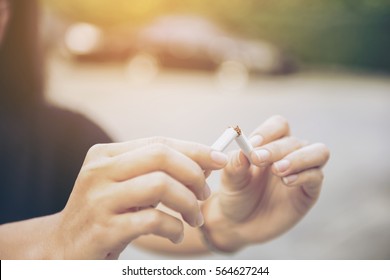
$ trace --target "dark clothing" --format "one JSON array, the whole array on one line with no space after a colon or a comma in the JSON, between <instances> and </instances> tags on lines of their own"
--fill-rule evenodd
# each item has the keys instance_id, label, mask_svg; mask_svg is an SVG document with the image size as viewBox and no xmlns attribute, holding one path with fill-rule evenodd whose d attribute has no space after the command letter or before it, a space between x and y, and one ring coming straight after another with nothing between
<instances>
[{"instance_id":1,"label":"dark clothing","mask_svg":"<svg viewBox=\"0 0 390 280\"><path fill-rule=\"evenodd\" d=\"M111 141L110 137L99 127L81 115L57 108L43 105L30 111L6 113L0 111L0 224L54 213L63 209L66 203L86 154L89 148L96 143L106 143Z\"/></svg>"}]
</instances>

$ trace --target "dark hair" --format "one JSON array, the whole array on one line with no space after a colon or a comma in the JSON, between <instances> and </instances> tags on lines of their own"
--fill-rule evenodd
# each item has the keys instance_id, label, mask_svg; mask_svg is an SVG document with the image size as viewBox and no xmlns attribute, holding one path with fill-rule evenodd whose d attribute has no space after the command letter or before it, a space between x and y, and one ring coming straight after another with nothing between
<instances>
[{"instance_id":1,"label":"dark hair","mask_svg":"<svg viewBox=\"0 0 390 280\"><path fill-rule=\"evenodd\" d=\"M41 49L39 42L38 21L38 4L36 0L20 0L16 1L10 1L11 15L3 42L0 46L0 109L5 110L25 110L43 102L43 92L44 88L43 77L43 63Z\"/></svg>"}]
</instances>

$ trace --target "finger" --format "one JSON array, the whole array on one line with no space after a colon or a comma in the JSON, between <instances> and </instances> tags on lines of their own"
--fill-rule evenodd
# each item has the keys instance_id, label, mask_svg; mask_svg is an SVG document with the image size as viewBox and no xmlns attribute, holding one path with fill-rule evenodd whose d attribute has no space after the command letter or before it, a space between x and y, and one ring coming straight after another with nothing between
<instances>
[{"instance_id":1,"label":"finger","mask_svg":"<svg viewBox=\"0 0 390 280\"><path fill-rule=\"evenodd\" d=\"M165 173L161 172L154 172L149 174L140 176L130 180L117 184L114 188L110 188L109 193L101 195L107 195L106 199L110 202L110 208L117 213L123 213L131 209L139 207L146 207L160 203L160 202L169 208L181 214L185 221L192 226L197 227L203 225L203 217L201 213L200 208L195 196L188 188Z\"/></svg>"},{"instance_id":2,"label":"finger","mask_svg":"<svg viewBox=\"0 0 390 280\"><path fill-rule=\"evenodd\" d=\"M154 137L150 138L144 138L126 142L94 145L90 150L87 157L88 159L92 159L102 157L114 157L132 151L149 146L160 145L164 145L176 150L190 158L198 164L204 170L213 170L223 168L227 163L227 158L225 154L217 151L213 151L211 147L197 143L161 137Z\"/></svg>"},{"instance_id":3,"label":"finger","mask_svg":"<svg viewBox=\"0 0 390 280\"><path fill-rule=\"evenodd\" d=\"M235 151L229 154L229 162L223 170L222 174L221 179L222 184L226 190L230 191L234 191L239 190L243 188L247 185L250 180L250 163L244 154L240 151Z\"/></svg>"},{"instance_id":4,"label":"finger","mask_svg":"<svg viewBox=\"0 0 390 280\"><path fill-rule=\"evenodd\" d=\"M300 195L304 194L304 198L314 201L317 199L320 193L322 182L324 177L321 168L312 168L299 173L290 175L282 178L285 185L291 187L297 187L301 189L298 189Z\"/></svg>"},{"instance_id":5,"label":"finger","mask_svg":"<svg viewBox=\"0 0 390 280\"><path fill-rule=\"evenodd\" d=\"M182 241L184 228L183 223L178 219L168 214L153 208L149 208L141 211L131 213L127 213L120 215L115 218L117 227L116 238L118 240L123 244L127 244L141 235L153 234L170 240L174 243L179 243Z\"/></svg>"},{"instance_id":6,"label":"finger","mask_svg":"<svg viewBox=\"0 0 390 280\"><path fill-rule=\"evenodd\" d=\"M328 149L324 144L320 143L316 143L308 146L303 147L297 150L292 152L282 159L278 161L273 164L272 169L275 175L282 177L292 174L298 173L304 170L313 168L317 167L321 167L326 164L330 156L330 153Z\"/></svg>"},{"instance_id":7,"label":"finger","mask_svg":"<svg viewBox=\"0 0 390 280\"><path fill-rule=\"evenodd\" d=\"M218 194L219 205L224 216L228 219L237 223L239 223L248 218L256 207L258 207L259 199L258 200L259 189L259 185L250 181L254 180L251 164L243 153L239 151L236 151L230 154L230 160L228 165L223 171L221 178L221 185L222 187ZM262 172L256 172L256 176L262 177Z\"/></svg>"},{"instance_id":8,"label":"finger","mask_svg":"<svg viewBox=\"0 0 390 280\"><path fill-rule=\"evenodd\" d=\"M252 163L258 166L264 166L274 162L280 160L285 157L289 154L302 147L305 143L305 142L294 137L285 137L281 139L276 140L261 147L253 151L251 155Z\"/></svg>"},{"instance_id":9,"label":"finger","mask_svg":"<svg viewBox=\"0 0 390 280\"><path fill-rule=\"evenodd\" d=\"M286 136L290 136L290 128L287 120L284 117L276 115L278 116L273 116L268 119L262 124L257 128L254 131L250 136L251 141L253 142L254 146L263 145Z\"/></svg>"},{"instance_id":10,"label":"finger","mask_svg":"<svg viewBox=\"0 0 390 280\"><path fill-rule=\"evenodd\" d=\"M166 173L189 188L194 193L198 199L203 199L206 183L204 173L200 166L183 154L165 145L159 144L154 144L137 149L127 153L121 154L115 157L111 158L110 162L105 166L105 172L110 175L111 179L115 181L125 181L132 178L149 173L159 171Z\"/></svg>"}]
</instances>

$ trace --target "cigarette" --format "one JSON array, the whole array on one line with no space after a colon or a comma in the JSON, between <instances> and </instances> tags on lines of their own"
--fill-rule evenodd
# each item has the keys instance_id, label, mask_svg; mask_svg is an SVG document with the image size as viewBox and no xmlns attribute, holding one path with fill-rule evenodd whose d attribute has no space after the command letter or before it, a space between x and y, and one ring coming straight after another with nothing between
<instances>
[{"instance_id":1,"label":"cigarette","mask_svg":"<svg viewBox=\"0 0 390 280\"><path fill-rule=\"evenodd\" d=\"M250 155L254 148L253 147L246 136L238 126L234 129L237 131L238 135L239 136L235 139L236 141L236 142L242 151L249 161L251 163L252 163Z\"/></svg>"},{"instance_id":2,"label":"cigarette","mask_svg":"<svg viewBox=\"0 0 390 280\"><path fill-rule=\"evenodd\" d=\"M213 149L219 151L224 151L227 147L238 135L237 131L232 127L228 127L223 133L214 143L211 147Z\"/></svg>"},{"instance_id":3,"label":"cigarette","mask_svg":"<svg viewBox=\"0 0 390 280\"><path fill-rule=\"evenodd\" d=\"M253 146L251 144L248 139L239 127L240 126L235 126L237 127L230 127L226 129L223 133L214 143L211 147L213 149L219 151L224 151L229 144L235 139L237 143L240 148L249 161L251 162L250 155L253 150Z\"/></svg>"}]
</instances>

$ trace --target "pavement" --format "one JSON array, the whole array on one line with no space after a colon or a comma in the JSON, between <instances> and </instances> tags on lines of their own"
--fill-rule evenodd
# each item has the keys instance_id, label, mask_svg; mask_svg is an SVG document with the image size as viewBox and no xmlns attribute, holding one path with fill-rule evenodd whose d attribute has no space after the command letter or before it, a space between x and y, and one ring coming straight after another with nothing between
<instances>
[{"instance_id":1,"label":"pavement","mask_svg":"<svg viewBox=\"0 0 390 280\"><path fill-rule=\"evenodd\" d=\"M331 158L324 170L325 178L320 199L313 209L298 225L282 236L272 241L247 248L234 255L215 255L203 256L198 259L390 259L390 150L389 145L390 131L390 75L341 71L309 71L286 76L274 77L266 76L250 77L246 84L241 84L234 88L219 81L214 73L191 71L162 71L148 80L139 82L130 77L123 64L75 64L53 54L48 61L48 100L54 104L84 113L104 128L118 141L160 135L211 144L228 125L237 124L248 133L269 117L276 114L283 115L289 120L293 134L311 142L324 142L331 150ZM138 249L130 245L121 255L121 259L169 259L172 257L158 255ZM218 174L214 174L210 179L210 185L216 185Z\"/></svg>"}]
</instances>

